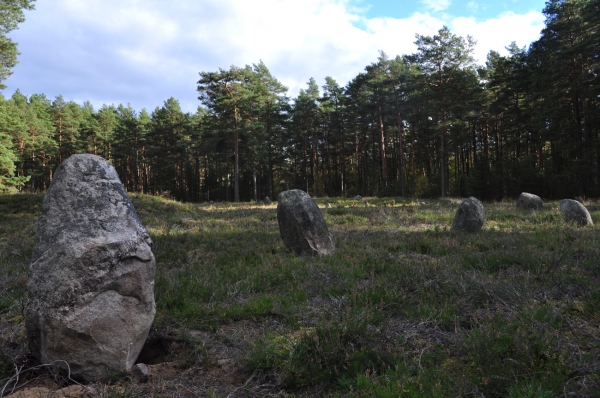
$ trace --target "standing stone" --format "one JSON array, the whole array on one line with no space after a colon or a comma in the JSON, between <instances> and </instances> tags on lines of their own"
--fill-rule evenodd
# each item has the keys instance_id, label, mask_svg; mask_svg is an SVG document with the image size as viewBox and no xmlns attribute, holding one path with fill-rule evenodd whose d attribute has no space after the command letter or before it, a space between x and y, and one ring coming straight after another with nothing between
<instances>
[{"instance_id":1,"label":"standing stone","mask_svg":"<svg viewBox=\"0 0 600 398\"><path fill-rule=\"evenodd\" d=\"M280 234L285 245L289 250L300 256L327 255L333 254L334 250L334 243L331 235L329 232L323 216L317 205L311 197L303 191L298 189L281 192L278 197L277 216L279 226Z\"/></svg>"},{"instance_id":2,"label":"standing stone","mask_svg":"<svg viewBox=\"0 0 600 398\"><path fill-rule=\"evenodd\" d=\"M265 205L269 205L273 203L272 202L268 196L266 196L263 201Z\"/></svg>"},{"instance_id":3,"label":"standing stone","mask_svg":"<svg viewBox=\"0 0 600 398\"><path fill-rule=\"evenodd\" d=\"M354 199L354 200L361 201L362 201L362 197L360 195L356 195Z\"/></svg>"},{"instance_id":4,"label":"standing stone","mask_svg":"<svg viewBox=\"0 0 600 398\"><path fill-rule=\"evenodd\" d=\"M483 225L485 217L484 205L477 199L472 197L466 199L460 204L454 219L451 229L453 231L463 230L469 232L479 232Z\"/></svg>"},{"instance_id":5,"label":"standing stone","mask_svg":"<svg viewBox=\"0 0 600 398\"><path fill-rule=\"evenodd\" d=\"M564 223L569 223L573 222L580 226L594 225L590 215L590 214L586 208L579 202L575 200L565 199L561 201L560 207L560 211L563 217Z\"/></svg>"},{"instance_id":6,"label":"standing stone","mask_svg":"<svg viewBox=\"0 0 600 398\"><path fill-rule=\"evenodd\" d=\"M538 196L533 194L523 192L517 200L516 205L517 208L529 210L534 210L541 209L543 205L542 199Z\"/></svg>"},{"instance_id":7,"label":"standing stone","mask_svg":"<svg viewBox=\"0 0 600 398\"><path fill-rule=\"evenodd\" d=\"M154 293L155 259L151 250L152 243L122 185L114 168L103 158L88 154L71 156L57 168L52 182L43 200L42 213L38 222L37 243L34 249L27 282L28 300L25 316L29 346L33 355L42 363L53 363L88 381L103 380L128 370L133 366L144 344L155 315Z\"/></svg>"}]
</instances>

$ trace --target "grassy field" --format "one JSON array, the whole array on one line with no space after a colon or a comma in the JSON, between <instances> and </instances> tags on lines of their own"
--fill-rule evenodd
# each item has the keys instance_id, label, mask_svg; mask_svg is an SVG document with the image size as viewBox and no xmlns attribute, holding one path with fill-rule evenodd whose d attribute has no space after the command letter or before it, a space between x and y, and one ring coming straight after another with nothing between
<instances>
[{"instance_id":1,"label":"grassy field","mask_svg":"<svg viewBox=\"0 0 600 398\"><path fill-rule=\"evenodd\" d=\"M517 211L513 202L485 203L486 220L482 231L476 235L449 231L459 200L396 199L393 208L389 199L368 198L371 206L349 199L333 198L317 200L336 242L336 255L320 258L297 258L287 253L278 232L275 205L243 203L183 204L163 198L133 194L131 198L154 243L157 264L156 289L157 316L140 360L151 367L148 377L125 376L109 384L93 386L100 397L257 397L261 396L454 397L599 397L600 389L600 227L577 228L563 224L557 202L546 202L542 211ZM35 224L41 208L42 195L0 195L0 385L12 389L19 373L19 384L68 383L64 376L28 367L23 315L27 269L35 239ZM600 203L585 202L595 223L600 224Z\"/></svg>"}]
</instances>

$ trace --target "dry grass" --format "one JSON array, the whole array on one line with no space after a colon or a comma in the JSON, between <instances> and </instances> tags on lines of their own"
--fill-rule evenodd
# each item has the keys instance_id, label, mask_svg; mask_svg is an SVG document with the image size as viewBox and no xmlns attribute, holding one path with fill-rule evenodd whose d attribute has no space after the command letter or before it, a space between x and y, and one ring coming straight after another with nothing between
<instances>
[{"instance_id":1,"label":"dry grass","mask_svg":"<svg viewBox=\"0 0 600 398\"><path fill-rule=\"evenodd\" d=\"M109 384L94 384L96 397L163 397L346 396L460 396L501 397L599 396L600 392L600 239L597 226L577 229L563 224L556 202L546 203L543 211L518 212L512 202L486 203L486 224L479 235L449 232L459 200L419 200L367 198L371 206L353 200L333 198L317 199L336 241L336 255L323 258L296 258L285 251L278 232L275 204L184 204L160 198L132 194L132 200L155 245L158 270L156 285L157 317L141 359L151 368L148 377L124 376ZM15 368L29 386L49 383L58 388L72 381L42 369L33 369L27 357L22 314L28 260L35 240L34 225L40 210L41 195L0 196L0 342L2 346L0 365L2 383L14 387ZM586 203L596 223L600 222L600 205L594 201Z\"/></svg>"}]
</instances>

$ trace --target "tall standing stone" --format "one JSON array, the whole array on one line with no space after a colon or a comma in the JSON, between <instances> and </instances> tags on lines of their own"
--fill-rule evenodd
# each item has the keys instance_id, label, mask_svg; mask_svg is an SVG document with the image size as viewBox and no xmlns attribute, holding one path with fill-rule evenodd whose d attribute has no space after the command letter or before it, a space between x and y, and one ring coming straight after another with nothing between
<instances>
[{"instance_id":1,"label":"tall standing stone","mask_svg":"<svg viewBox=\"0 0 600 398\"><path fill-rule=\"evenodd\" d=\"M58 167L43 201L41 217L38 222L37 243L34 249L27 282L28 300L26 311L27 336L32 354L43 363L53 363L88 381L101 380L126 371L133 366L144 344L155 315L154 287L155 259L151 249L152 243L122 185L114 168L104 159L94 155L85 154L71 156Z\"/></svg>"},{"instance_id":2,"label":"tall standing stone","mask_svg":"<svg viewBox=\"0 0 600 398\"><path fill-rule=\"evenodd\" d=\"M560 207L560 211L563 217L564 223L574 223L580 226L594 225L590 214L583 204L575 200L565 199L561 201Z\"/></svg>"},{"instance_id":3,"label":"tall standing stone","mask_svg":"<svg viewBox=\"0 0 600 398\"><path fill-rule=\"evenodd\" d=\"M533 194L522 192L516 202L516 207L520 209L530 210L534 210L541 209L543 205L542 199L538 196Z\"/></svg>"},{"instance_id":4,"label":"tall standing stone","mask_svg":"<svg viewBox=\"0 0 600 398\"><path fill-rule=\"evenodd\" d=\"M311 197L303 191L297 189L281 192L278 197L277 216L280 233L286 247L297 255L301 256L324 255L334 254L334 243L331 235L329 232L323 216L317 205Z\"/></svg>"},{"instance_id":5,"label":"tall standing stone","mask_svg":"<svg viewBox=\"0 0 600 398\"><path fill-rule=\"evenodd\" d=\"M470 232L476 232L480 231L483 225L485 217L484 205L477 199L472 197L466 199L460 204L454 219L451 229L453 231L457 231L462 230Z\"/></svg>"}]
</instances>

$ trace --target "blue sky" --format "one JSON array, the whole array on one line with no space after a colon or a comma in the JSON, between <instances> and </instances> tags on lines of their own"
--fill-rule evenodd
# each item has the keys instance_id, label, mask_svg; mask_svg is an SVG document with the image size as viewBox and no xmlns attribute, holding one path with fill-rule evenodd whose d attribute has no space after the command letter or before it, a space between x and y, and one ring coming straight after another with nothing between
<instances>
[{"instance_id":1,"label":"blue sky","mask_svg":"<svg viewBox=\"0 0 600 398\"><path fill-rule=\"evenodd\" d=\"M385 1L379 0L81 0L36 0L36 10L26 13L26 21L10 35L19 45L19 63L7 81L3 95L8 98L17 88L27 95L43 93L53 100L59 93L66 99L81 103L88 99L97 109L104 104L130 104L138 111L144 108L151 111L172 96L179 100L184 111L194 112L198 105L196 86L199 72L257 63L262 60L276 77L289 88L289 95L294 97L312 76L321 86L328 75L344 85L377 58L379 49L391 56L414 53L415 34L434 35L444 24L461 36L471 35L478 41L475 56L482 65L489 50L501 51L514 40L522 48L537 39L544 24L544 1L534 0L465 1L451 0Z\"/></svg>"},{"instance_id":2,"label":"blue sky","mask_svg":"<svg viewBox=\"0 0 600 398\"><path fill-rule=\"evenodd\" d=\"M480 1L474 0L464 1L447 1L443 0L417 1L356 0L354 3L359 7L367 7L366 17L370 18L379 17L402 18L408 17L416 12L430 11L435 12L443 12L451 15L460 16L473 16L480 21L495 17L506 12L513 12L519 14L524 14L530 11L542 11L545 5L545 0L516 0Z\"/></svg>"}]
</instances>

